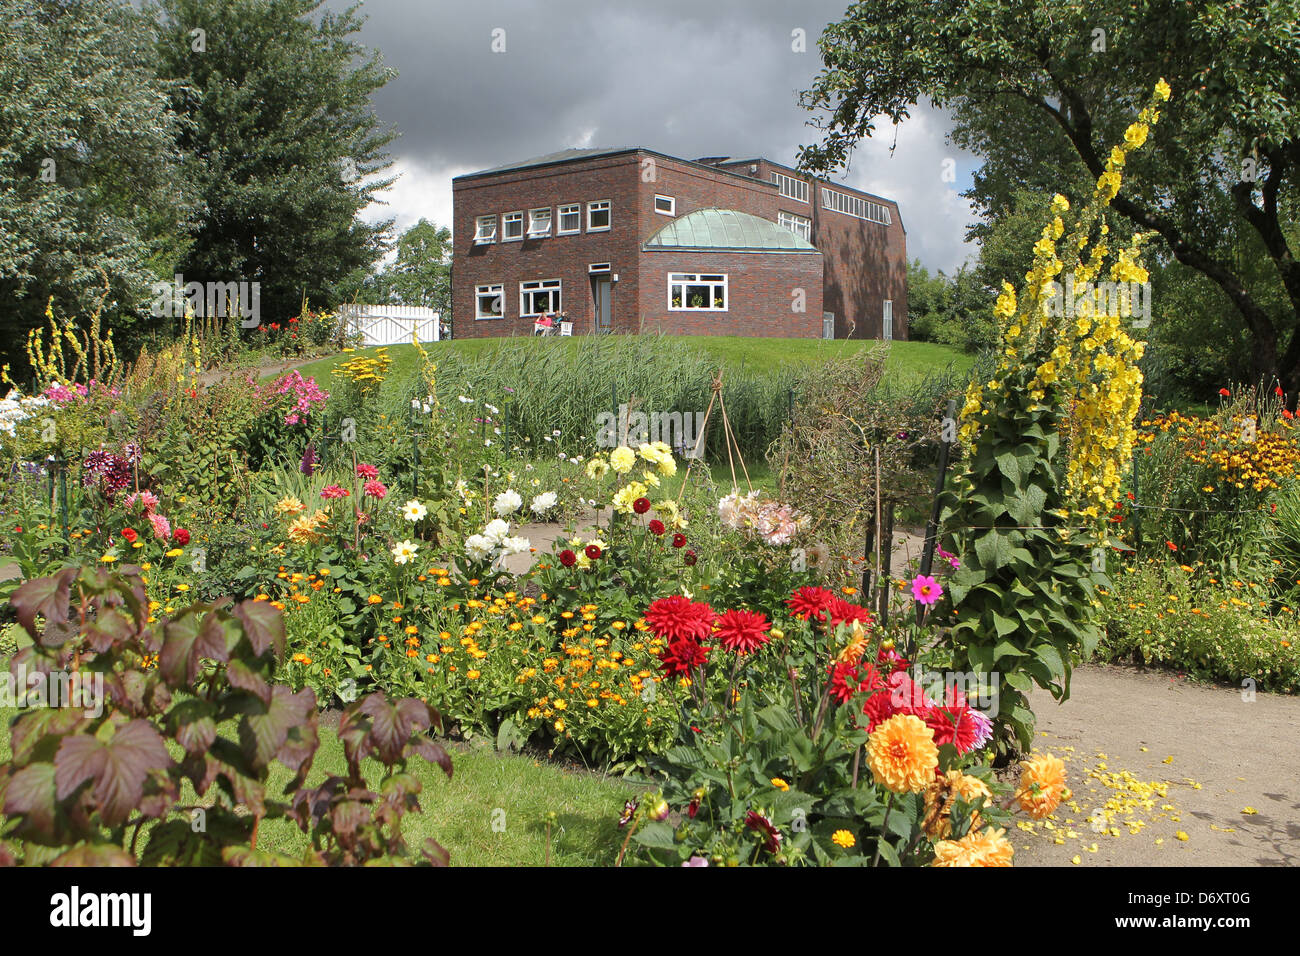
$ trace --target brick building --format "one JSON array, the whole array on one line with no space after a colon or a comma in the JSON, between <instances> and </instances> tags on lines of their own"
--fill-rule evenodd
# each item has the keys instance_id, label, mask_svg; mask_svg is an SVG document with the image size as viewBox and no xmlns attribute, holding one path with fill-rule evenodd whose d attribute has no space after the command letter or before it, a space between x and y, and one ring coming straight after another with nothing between
<instances>
[{"instance_id":1,"label":"brick building","mask_svg":"<svg viewBox=\"0 0 1300 956\"><path fill-rule=\"evenodd\" d=\"M810 177L764 159L738 161L718 156L691 162L645 149L574 149L454 178L452 308L457 338L529 334L540 315L564 311L576 334L594 331L793 337L907 338L905 235L895 202Z\"/></svg>"}]
</instances>

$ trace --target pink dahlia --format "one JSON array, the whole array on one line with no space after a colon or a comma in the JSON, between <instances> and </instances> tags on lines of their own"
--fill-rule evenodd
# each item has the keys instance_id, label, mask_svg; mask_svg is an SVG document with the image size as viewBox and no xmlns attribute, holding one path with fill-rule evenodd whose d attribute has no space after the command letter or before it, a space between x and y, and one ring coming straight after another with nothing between
<instances>
[{"instance_id":1,"label":"pink dahlia","mask_svg":"<svg viewBox=\"0 0 1300 956\"><path fill-rule=\"evenodd\" d=\"M365 482L363 489L364 495L382 500L386 495L388 491L387 487L381 482L375 479L372 479ZM357 466L359 471L361 466Z\"/></svg>"},{"instance_id":2,"label":"pink dahlia","mask_svg":"<svg viewBox=\"0 0 1300 956\"><path fill-rule=\"evenodd\" d=\"M149 513L148 518L151 525L153 533L156 538L165 542L171 538L171 528L167 518L157 513Z\"/></svg>"}]
</instances>

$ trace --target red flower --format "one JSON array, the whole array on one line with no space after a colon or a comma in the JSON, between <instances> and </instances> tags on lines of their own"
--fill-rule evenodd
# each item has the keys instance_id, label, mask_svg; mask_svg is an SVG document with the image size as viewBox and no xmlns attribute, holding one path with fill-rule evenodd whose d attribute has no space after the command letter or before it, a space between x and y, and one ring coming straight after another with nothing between
<instances>
[{"instance_id":1,"label":"red flower","mask_svg":"<svg viewBox=\"0 0 1300 956\"><path fill-rule=\"evenodd\" d=\"M1289 420L1295 418L1294 413L1287 409L1283 409L1281 413L1283 418Z\"/></svg>"},{"instance_id":2,"label":"red flower","mask_svg":"<svg viewBox=\"0 0 1300 956\"><path fill-rule=\"evenodd\" d=\"M682 548L686 543L686 536L680 533L675 533L672 539L672 544L674 548Z\"/></svg>"},{"instance_id":3,"label":"red flower","mask_svg":"<svg viewBox=\"0 0 1300 956\"><path fill-rule=\"evenodd\" d=\"M1230 391L1225 388L1220 388L1219 392L1219 396L1226 397L1230 396Z\"/></svg>"},{"instance_id":4,"label":"red flower","mask_svg":"<svg viewBox=\"0 0 1300 956\"><path fill-rule=\"evenodd\" d=\"M848 602L837 596L832 595L828 610L832 627L840 623L850 624L854 621L860 621L865 627L873 622L873 615L866 609Z\"/></svg>"},{"instance_id":5,"label":"red flower","mask_svg":"<svg viewBox=\"0 0 1300 956\"><path fill-rule=\"evenodd\" d=\"M633 509L635 513L639 515L644 514L649 511L651 507L651 503L649 499L645 497L640 497L633 502Z\"/></svg>"},{"instance_id":6,"label":"red flower","mask_svg":"<svg viewBox=\"0 0 1300 956\"><path fill-rule=\"evenodd\" d=\"M837 703L842 704L848 701L857 691L858 671L856 665L836 661L830 668L831 678L830 695Z\"/></svg>"},{"instance_id":7,"label":"red flower","mask_svg":"<svg viewBox=\"0 0 1300 956\"><path fill-rule=\"evenodd\" d=\"M668 646L659 656L665 676L676 678L690 675L693 670L705 664L709 649L688 638L679 638L671 641Z\"/></svg>"},{"instance_id":8,"label":"red flower","mask_svg":"<svg viewBox=\"0 0 1300 956\"><path fill-rule=\"evenodd\" d=\"M785 602L794 616L806 620L815 617L822 620L822 613L828 609L837 596L830 590L818 587L801 587L792 594Z\"/></svg>"},{"instance_id":9,"label":"red flower","mask_svg":"<svg viewBox=\"0 0 1300 956\"><path fill-rule=\"evenodd\" d=\"M20 526L15 526L14 530L16 534L17 533L23 533L23 528Z\"/></svg>"},{"instance_id":10,"label":"red flower","mask_svg":"<svg viewBox=\"0 0 1300 956\"><path fill-rule=\"evenodd\" d=\"M564 567L569 568L573 567L577 563L577 558L575 554L572 550L566 549L560 552L559 558L560 562Z\"/></svg>"},{"instance_id":11,"label":"red flower","mask_svg":"<svg viewBox=\"0 0 1300 956\"><path fill-rule=\"evenodd\" d=\"M896 672L891 674L884 685L869 697L863 707L863 714L869 718L868 731L874 731L880 723L897 714L923 715L929 712L931 705L924 695L924 690L913 682L905 673Z\"/></svg>"},{"instance_id":12,"label":"red flower","mask_svg":"<svg viewBox=\"0 0 1300 956\"><path fill-rule=\"evenodd\" d=\"M694 566L697 561L697 554L692 550L687 550L684 556L684 564L688 566Z\"/></svg>"},{"instance_id":13,"label":"red flower","mask_svg":"<svg viewBox=\"0 0 1300 956\"><path fill-rule=\"evenodd\" d=\"M173 532L173 538L176 543L183 546L188 544L191 539L190 533L187 529L181 528L176 528Z\"/></svg>"},{"instance_id":14,"label":"red flower","mask_svg":"<svg viewBox=\"0 0 1300 956\"><path fill-rule=\"evenodd\" d=\"M378 469L373 465L365 463L361 463L356 466L356 473L357 477L369 479L378 479Z\"/></svg>"},{"instance_id":15,"label":"red flower","mask_svg":"<svg viewBox=\"0 0 1300 956\"><path fill-rule=\"evenodd\" d=\"M653 518L648 525L650 531L657 536L661 536L665 533L666 528L662 521Z\"/></svg>"},{"instance_id":16,"label":"red flower","mask_svg":"<svg viewBox=\"0 0 1300 956\"><path fill-rule=\"evenodd\" d=\"M749 829L760 832L764 837L764 847L771 853L776 853L780 850L782 835L773 823L765 816L750 809L747 814L744 825Z\"/></svg>"},{"instance_id":17,"label":"red flower","mask_svg":"<svg viewBox=\"0 0 1300 956\"><path fill-rule=\"evenodd\" d=\"M969 701L960 694L955 686L949 686L947 694L947 704L943 706L933 706L921 717L933 732L934 743L941 746L946 743L952 743L960 753L965 753L975 748L979 735L979 728L972 713Z\"/></svg>"},{"instance_id":18,"label":"red flower","mask_svg":"<svg viewBox=\"0 0 1300 956\"><path fill-rule=\"evenodd\" d=\"M597 545L593 544L589 544L585 547L584 551L587 557L592 560L595 560L600 558L602 554L601 548Z\"/></svg>"},{"instance_id":19,"label":"red flower","mask_svg":"<svg viewBox=\"0 0 1300 956\"><path fill-rule=\"evenodd\" d=\"M729 610L722 613L717 619L715 632L719 642L725 649L741 654L745 654L759 649L770 640L766 630L771 626L765 614L742 610Z\"/></svg>"},{"instance_id":20,"label":"red flower","mask_svg":"<svg viewBox=\"0 0 1300 956\"><path fill-rule=\"evenodd\" d=\"M1280 398L1284 396L1284 392L1280 385L1275 386L1274 392L1276 396Z\"/></svg>"},{"instance_id":21,"label":"red flower","mask_svg":"<svg viewBox=\"0 0 1300 956\"><path fill-rule=\"evenodd\" d=\"M644 616L647 623L656 635L670 641L688 638L698 642L709 636L716 616L712 608L706 603L695 603L679 594L653 601L647 609Z\"/></svg>"},{"instance_id":22,"label":"red flower","mask_svg":"<svg viewBox=\"0 0 1300 956\"><path fill-rule=\"evenodd\" d=\"M134 543L138 537L137 533L133 528L127 527L122 530L121 535L130 543Z\"/></svg>"},{"instance_id":23,"label":"red flower","mask_svg":"<svg viewBox=\"0 0 1300 956\"><path fill-rule=\"evenodd\" d=\"M1168 548L1171 552L1176 552L1179 548L1171 541L1166 540L1166 544Z\"/></svg>"}]
</instances>

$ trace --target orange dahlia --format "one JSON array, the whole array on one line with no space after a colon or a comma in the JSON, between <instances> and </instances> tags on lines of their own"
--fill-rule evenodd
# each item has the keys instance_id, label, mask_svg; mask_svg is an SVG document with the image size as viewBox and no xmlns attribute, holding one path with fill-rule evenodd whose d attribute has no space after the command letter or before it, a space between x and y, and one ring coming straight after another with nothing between
<instances>
[{"instance_id":1,"label":"orange dahlia","mask_svg":"<svg viewBox=\"0 0 1300 956\"><path fill-rule=\"evenodd\" d=\"M1065 768L1062 760L1049 754L1031 754L1030 758L1021 763L1022 772L1017 795L1019 806L1032 818L1041 819L1051 815L1063 799L1070 799L1070 792L1066 785Z\"/></svg>"},{"instance_id":2,"label":"orange dahlia","mask_svg":"<svg viewBox=\"0 0 1300 956\"><path fill-rule=\"evenodd\" d=\"M876 781L894 793L921 792L933 779L938 763L938 750L933 739L933 731L918 717L908 714L897 714L880 724L871 735L867 743L868 765Z\"/></svg>"},{"instance_id":3,"label":"orange dahlia","mask_svg":"<svg viewBox=\"0 0 1300 956\"><path fill-rule=\"evenodd\" d=\"M1013 847L1005 837L1005 829L969 833L958 841L942 840L935 845L935 858L931 865L935 867L1008 867L1012 865Z\"/></svg>"},{"instance_id":4,"label":"orange dahlia","mask_svg":"<svg viewBox=\"0 0 1300 956\"><path fill-rule=\"evenodd\" d=\"M925 832L932 840L947 840L951 833L951 813L954 800L959 799L968 803L973 803L983 796L987 805L992 803L993 796L986 784L978 778L966 775L956 770L951 770L933 780L925 790L924 795L925 809L921 824ZM983 824L978 811L973 811L968 832L976 832Z\"/></svg>"}]
</instances>

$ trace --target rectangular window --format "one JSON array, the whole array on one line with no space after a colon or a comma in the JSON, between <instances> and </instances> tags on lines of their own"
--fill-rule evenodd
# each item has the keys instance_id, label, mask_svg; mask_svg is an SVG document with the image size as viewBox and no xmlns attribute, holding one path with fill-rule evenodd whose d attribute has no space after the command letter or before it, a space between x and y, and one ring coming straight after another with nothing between
<instances>
[{"instance_id":1,"label":"rectangular window","mask_svg":"<svg viewBox=\"0 0 1300 956\"><path fill-rule=\"evenodd\" d=\"M581 203L560 205L559 209L557 235L562 235L579 233L581 228Z\"/></svg>"},{"instance_id":2,"label":"rectangular window","mask_svg":"<svg viewBox=\"0 0 1300 956\"><path fill-rule=\"evenodd\" d=\"M806 181L774 171L771 175L771 181L778 185L780 195L804 203L808 203L808 185Z\"/></svg>"},{"instance_id":3,"label":"rectangular window","mask_svg":"<svg viewBox=\"0 0 1300 956\"><path fill-rule=\"evenodd\" d=\"M589 274L608 273L611 271L611 265L607 262L595 263L589 264Z\"/></svg>"},{"instance_id":4,"label":"rectangular window","mask_svg":"<svg viewBox=\"0 0 1300 956\"><path fill-rule=\"evenodd\" d=\"M488 244L496 241L497 219L496 215L478 216L476 222L475 244Z\"/></svg>"},{"instance_id":5,"label":"rectangular window","mask_svg":"<svg viewBox=\"0 0 1300 956\"><path fill-rule=\"evenodd\" d=\"M670 311L727 311L727 293L728 277L724 274L694 274L668 273L668 307Z\"/></svg>"},{"instance_id":6,"label":"rectangular window","mask_svg":"<svg viewBox=\"0 0 1300 956\"><path fill-rule=\"evenodd\" d=\"M503 214L503 241L514 241L523 239L524 229L524 214L520 211Z\"/></svg>"},{"instance_id":7,"label":"rectangular window","mask_svg":"<svg viewBox=\"0 0 1300 956\"><path fill-rule=\"evenodd\" d=\"M778 211L778 224L806 240L811 242L811 219L783 211Z\"/></svg>"},{"instance_id":8,"label":"rectangular window","mask_svg":"<svg viewBox=\"0 0 1300 956\"><path fill-rule=\"evenodd\" d=\"M892 300L883 300L882 330L882 338L886 341L891 341L893 338L893 323Z\"/></svg>"},{"instance_id":9,"label":"rectangular window","mask_svg":"<svg viewBox=\"0 0 1300 956\"><path fill-rule=\"evenodd\" d=\"M675 216L675 198L657 194L654 198L654 208L656 213L672 216Z\"/></svg>"},{"instance_id":10,"label":"rectangular window","mask_svg":"<svg viewBox=\"0 0 1300 956\"><path fill-rule=\"evenodd\" d=\"M520 282L520 317L533 317L556 313L562 310L561 293L562 284L560 279Z\"/></svg>"},{"instance_id":11,"label":"rectangular window","mask_svg":"<svg viewBox=\"0 0 1300 956\"><path fill-rule=\"evenodd\" d=\"M499 283L476 286L475 299L476 303L475 320L494 319L503 318L504 298L504 284Z\"/></svg>"},{"instance_id":12,"label":"rectangular window","mask_svg":"<svg viewBox=\"0 0 1300 956\"><path fill-rule=\"evenodd\" d=\"M550 235L552 220L552 212L550 207L529 210L529 221L528 234L529 238L536 238Z\"/></svg>"},{"instance_id":13,"label":"rectangular window","mask_svg":"<svg viewBox=\"0 0 1300 956\"><path fill-rule=\"evenodd\" d=\"M592 201L587 204L587 232L609 230L611 223L611 201Z\"/></svg>"},{"instance_id":14,"label":"rectangular window","mask_svg":"<svg viewBox=\"0 0 1300 956\"><path fill-rule=\"evenodd\" d=\"M857 197L824 188L822 188L823 207L843 214L889 226L892 221L889 209L881 204Z\"/></svg>"}]
</instances>

